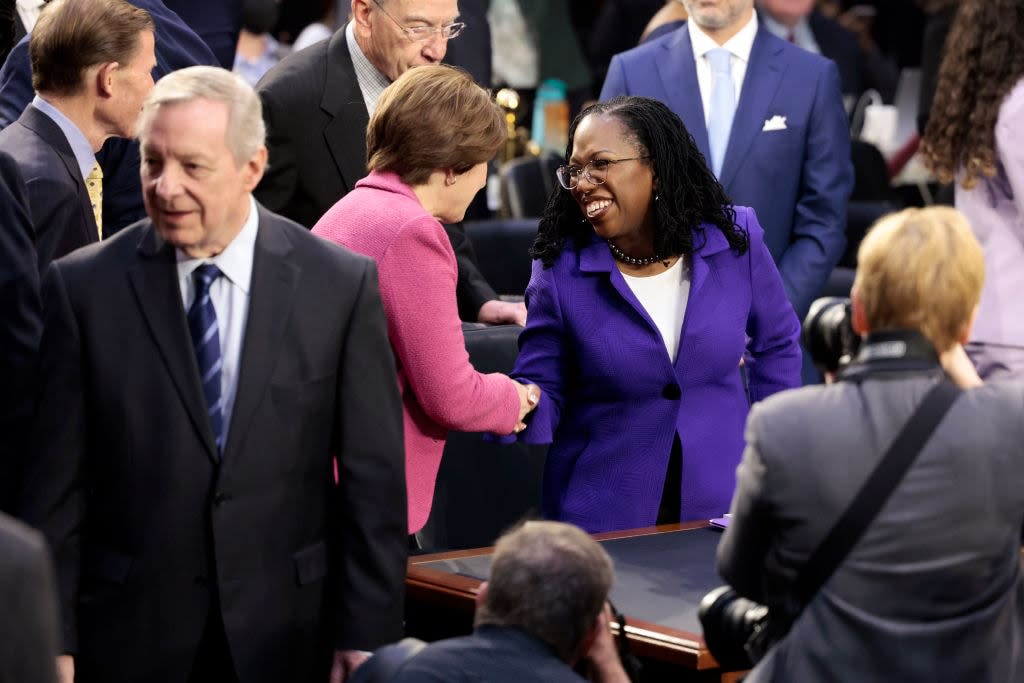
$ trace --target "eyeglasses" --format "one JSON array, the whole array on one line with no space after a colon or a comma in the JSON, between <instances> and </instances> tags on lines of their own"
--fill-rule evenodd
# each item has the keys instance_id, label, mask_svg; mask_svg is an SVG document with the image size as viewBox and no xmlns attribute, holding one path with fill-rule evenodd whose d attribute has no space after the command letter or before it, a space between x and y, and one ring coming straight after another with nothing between
<instances>
[{"instance_id":1,"label":"eyeglasses","mask_svg":"<svg viewBox=\"0 0 1024 683\"><path fill-rule=\"evenodd\" d=\"M565 189L571 190L577 187L581 176L591 183L596 185L603 184L606 180L609 168L613 164L627 161L649 159L648 155L629 158L615 159L594 159L582 167L576 166L559 166L556 171L556 176L560 185Z\"/></svg>"},{"instance_id":2,"label":"eyeglasses","mask_svg":"<svg viewBox=\"0 0 1024 683\"><path fill-rule=\"evenodd\" d=\"M466 25L464 22L456 22L439 27L431 26L424 26L408 27L404 26L385 10L380 0L374 0L375 3L382 12L411 40L415 42L429 42L435 35L439 35L445 40L455 39L464 29Z\"/></svg>"}]
</instances>

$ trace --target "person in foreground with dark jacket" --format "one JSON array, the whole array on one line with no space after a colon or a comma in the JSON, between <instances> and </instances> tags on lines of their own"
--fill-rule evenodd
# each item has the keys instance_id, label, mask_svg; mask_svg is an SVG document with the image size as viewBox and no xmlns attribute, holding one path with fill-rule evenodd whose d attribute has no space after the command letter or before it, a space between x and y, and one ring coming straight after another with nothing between
<instances>
[{"instance_id":1,"label":"person in foreground with dark jacket","mask_svg":"<svg viewBox=\"0 0 1024 683\"><path fill-rule=\"evenodd\" d=\"M858 357L834 385L808 387L772 396L753 407L747 425L747 444L732 505L732 521L718 548L718 570L739 594L774 608L784 608L792 595L796 577L927 394L946 375L963 388L861 538L795 620L787 636L774 646L745 680L749 681L1016 681L1024 678L1024 586L1021 575L1020 536L1024 511L1024 469L1019 452L1024 436L1024 387L1013 382L982 385L961 346L969 336L986 271L982 251L962 213L947 207L908 210L880 219L861 244L852 298L852 328L865 338Z\"/></svg>"},{"instance_id":2,"label":"person in foreground with dark jacket","mask_svg":"<svg viewBox=\"0 0 1024 683\"><path fill-rule=\"evenodd\" d=\"M478 594L474 634L433 643L401 663L390 677L376 666L388 660L403 643L380 650L358 674L353 683L381 682L402 683L466 683L484 681L491 683L518 683L525 681L576 683L586 680L570 667L586 659L593 680L603 683L624 683L628 681L609 632L609 610L606 600L614 577L610 558L599 544L577 527L560 522L530 521L505 534L496 544L489 581L482 584Z\"/></svg>"}]
</instances>

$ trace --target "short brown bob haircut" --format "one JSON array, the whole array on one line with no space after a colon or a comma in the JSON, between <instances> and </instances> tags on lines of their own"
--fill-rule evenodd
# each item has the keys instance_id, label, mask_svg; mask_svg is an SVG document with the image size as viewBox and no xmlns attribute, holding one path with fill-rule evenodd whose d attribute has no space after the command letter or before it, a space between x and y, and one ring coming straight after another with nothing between
<instances>
[{"instance_id":1,"label":"short brown bob haircut","mask_svg":"<svg viewBox=\"0 0 1024 683\"><path fill-rule=\"evenodd\" d=\"M941 352L948 350L963 334L980 299L985 273L983 252L963 214L952 207L936 206L922 209L910 208L881 218L870 230L859 247L857 273L853 287L854 295L860 300L869 330L910 329L920 331Z\"/></svg>"},{"instance_id":2,"label":"short brown bob haircut","mask_svg":"<svg viewBox=\"0 0 1024 683\"><path fill-rule=\"evenodd\" d=\"M506 129L501 110L491 99L489 93L474 82L471 76L461 69L444 65L426 65L410 69L383 91L367 129L366 139L368 170L395 172L409 186L425 184L434 170L451 169L456 173L464 173L476 165L492 159L505 138Z\"/></svg>"},{"instance_id":3,"label":"short brown bob haircut","mask_svg":"<svg viewBox=\"0 0 1024 683\"><path fill-rule=\"evenodd\" d=\"M79 93L84 87L84 72L92 66L113 62L128 64L140 46L140 34L145 31L155 32L153 20L147 12L130 4L124 0L54 0L43 7L32 32L29 44L33 89L38 92L65 96Z\"/></svg>"}]
</instances>

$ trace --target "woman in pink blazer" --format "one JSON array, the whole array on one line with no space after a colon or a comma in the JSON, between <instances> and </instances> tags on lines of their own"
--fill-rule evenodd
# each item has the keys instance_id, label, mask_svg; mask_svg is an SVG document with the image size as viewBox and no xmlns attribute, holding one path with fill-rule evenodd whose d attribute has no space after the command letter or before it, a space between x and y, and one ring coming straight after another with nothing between
<instances>
[{"instance_id":1,"label":"woman in pink blazer","mask_svg":"<svg viewBox=\"0 0 1024 683\"><path fill-rule=\"evenodd\" d=\"M510 434L523 428L523 420L541 395L536 386L521 384L502 374L480 374L472 368L466 351L456 304L456 260L442 223L460 222L471 200L486 182L487 164L505 138L505 125L500 111L465 72L438 64L409 70L382 93L367 130L368 175L316 223L312 232L377 261L380 288L403 401L410 535L421 529L429 516L436 477L448 430Z\"/></svg>"}]
</instances>

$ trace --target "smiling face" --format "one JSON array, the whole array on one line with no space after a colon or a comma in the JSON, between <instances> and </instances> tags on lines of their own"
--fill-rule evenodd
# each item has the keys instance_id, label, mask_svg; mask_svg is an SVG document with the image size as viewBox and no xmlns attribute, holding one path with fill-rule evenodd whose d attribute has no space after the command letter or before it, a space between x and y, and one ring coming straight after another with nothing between
<instances>
[{"instance_id":1,"label":"smiling face","mask_svg":"<svg viewBox=\"0 0 1024 683\"><path fill-rule=\"evenodd\" d=\"M140 131L142 164L141 173L145 208L161 237L193 258L205 258L220 253L241 230L248 215L250 193L262 176L266 160L266 148L261 146L251 158L237 163L228 144L229 109L226 102L200 98L178 103L164 104L146 120L144 129Z\"/></svg>"},{"instance_id":2,"label":"smiling face","mask_svg":"<svg viewBox=\"0 0 1024 683\"><path fill-rule=\"evenodd\" d=\"M652 254L655 234L655 221L653 199L657 183L649 160L640 159L610 164L606 170L604 184L594 184L581 174L577 186L571 191L582 212L599 236L612 242L631 256L643 257ZM587 116L580 122L574 134L572 154L568 165L582 167L594 160L617 160L643 156L648 153L635 140L625 125L615 115L594 113Z\"/></svg>"},{"instance_id":3,"label":"smiling face","mask_svg":"<svg viewBox=\"0 0 1024 683\"><path fill-rule=\"evenodd\" d=\"M440 63L446 54L448 40L436 33L428 40L421 42L411 40L401 28L430 27L439 28L455 22L458 17L457 0L352 0L352 15L355 21L355 32L360 47L374 66L392 82L412 67Z\"/></svg>"}]
</instances>

